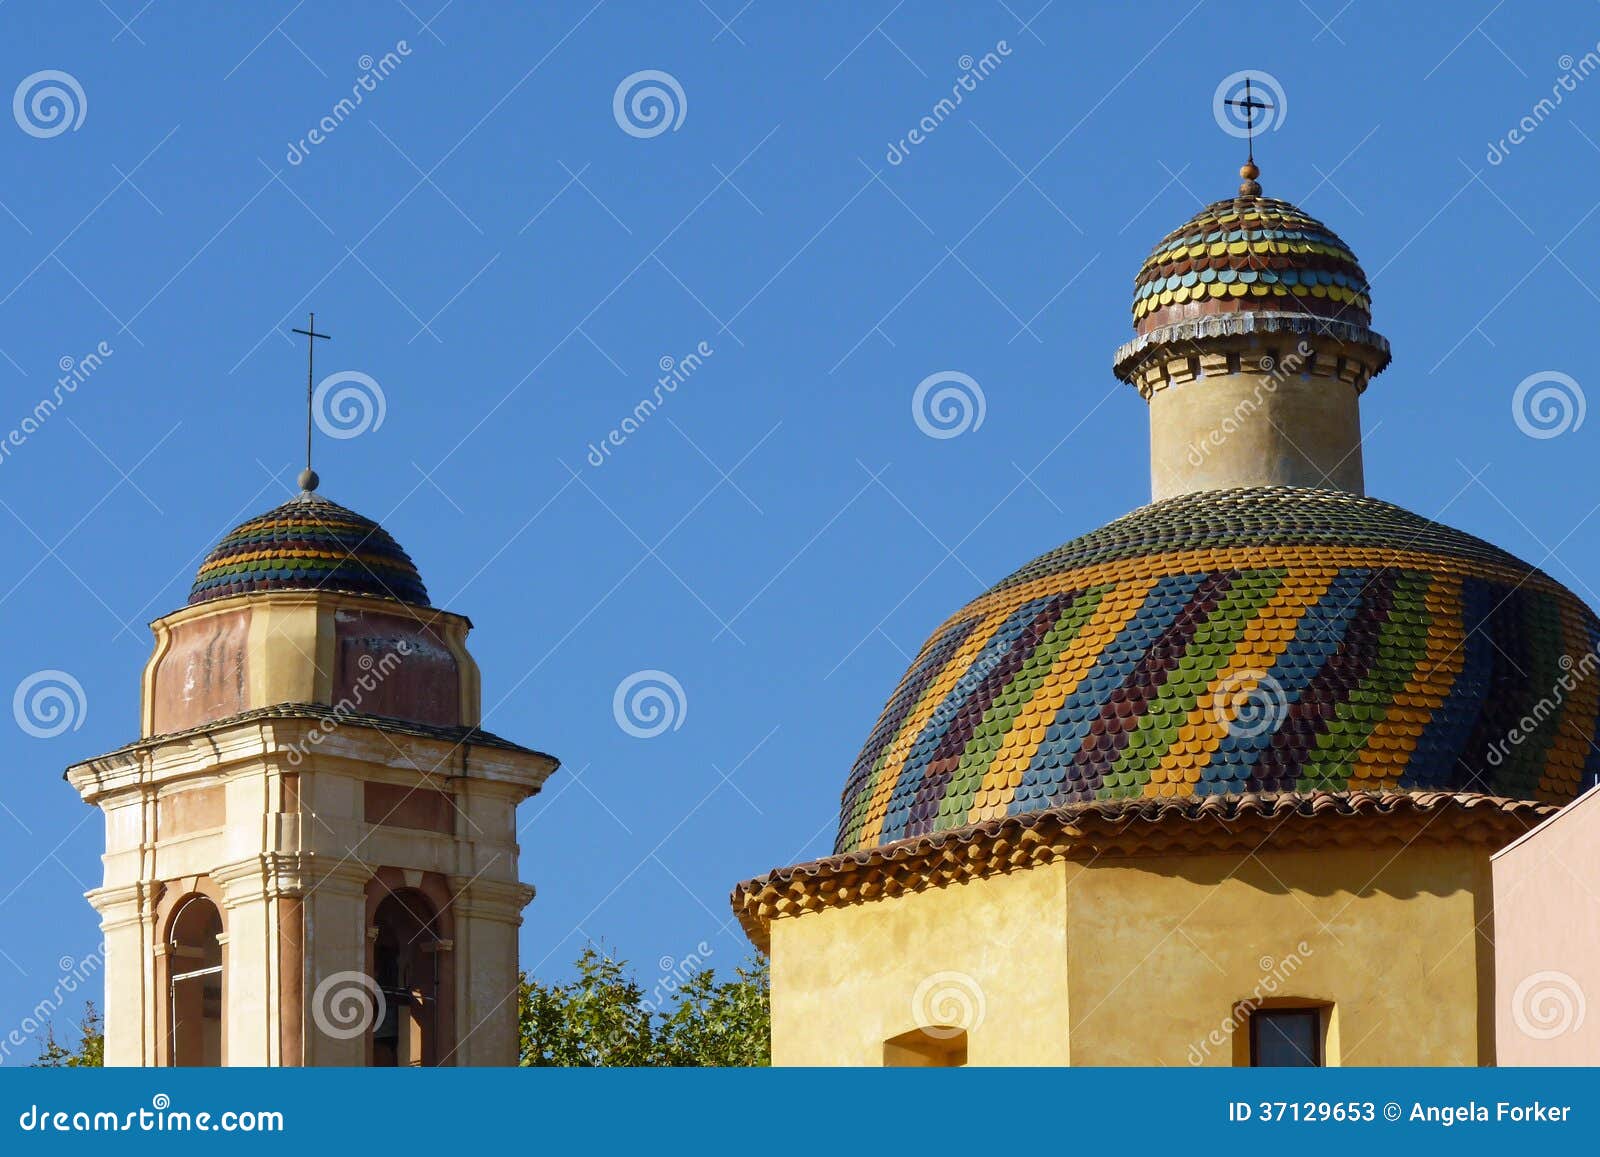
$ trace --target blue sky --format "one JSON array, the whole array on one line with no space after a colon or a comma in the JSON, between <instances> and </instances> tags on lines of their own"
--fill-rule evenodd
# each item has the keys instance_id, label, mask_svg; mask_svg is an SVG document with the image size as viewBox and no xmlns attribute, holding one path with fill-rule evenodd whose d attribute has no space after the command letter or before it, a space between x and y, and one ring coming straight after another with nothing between
<instances>
[{"instance_id":1,"label":"blue sky","mask_svg":"<svg viewBox=\"0 0 1600 1157\"><path fill-rule=\"evenodd\" d=\"M1131 280L1148 248L1202 204L1232 194L1244 148L1213 119L1213 91L1238 69L1272 77L1281 113L1257 147L1264 189L1326 220L1354 247L1374 285L1374 326L1394 343L1395 362L1364 397L1368 491L1491 539L1544 566L1594 604L1600 572L1590 466L1600 419L1534 438L1513 419L1512 395L1531 374L1566 373L1574 403L1592 382L1600 208L1600 76L1575 77L1600 39L1596 4L1151 4L1139 10L1015 0L961 4L596 3L181 6L168 0L0 7L0 77L9 92L44 70L69 74L72 128L29 105L0 123L0 438L55 392L63 361L110 350L52 416L1 455L0 693L57 669L84 688L74 727L43 739L4 719L0 755L0 1038L99 940L83 891L99 880L100 820L59 777L64 765L134 739L148 621L183 604L198 559L230 525L289 496L300 453L304 349L286 334L311 308L334 341L319 351L319 373L358 371L382 390L382 425L318 445L324 493L383 522L415 558L437 603L471 616L490 729L560 756L566 766L522 813L522 875L540 889L521 936L524 966L560 978L588 936L633 959L645 984L691 953L728 968L749 952L725 902L735 880L829 851L838 794L855 752L911 655L943 617L1022 562L1147 500L1145 404L1110 374L1111 351L1128 336ZM955 437L928 437L912 412L917 384L938 373L965 374L983 395L983 421ZM674 728L640 739L613 717L616 688L638 671L665 671L682 689ZM647 70L671 76L674 128L617 119L613 100L624 79ZM662 363L704 349L700 364L596 467L589 455L657 386ZM967 75L962 104L891 164L888 154ZM366 76L359 106L335 111Z\"/></svg>"}]
</instances>

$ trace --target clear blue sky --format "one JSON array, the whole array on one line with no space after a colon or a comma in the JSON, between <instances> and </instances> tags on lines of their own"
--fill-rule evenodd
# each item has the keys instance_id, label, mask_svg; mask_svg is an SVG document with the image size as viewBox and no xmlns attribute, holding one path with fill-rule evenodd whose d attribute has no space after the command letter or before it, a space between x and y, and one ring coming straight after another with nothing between
<instances>
[{"instance_id":1,"label":"clear blue sky","mask_svg":"<svg viewBox=\"0 0 1600 1157\"><path fill-rule=\"evenodd\" d=\"M1239 68L1275 76L1288 113L1258 146L1264 187L1330 222L1362 258L1395 360L1364 400L1368 490L1517 550L1595 602L1600 566L1591 474L1600 416L1554 439L1528 438L1511 418L1511 395L1528 375L1555 370L1595 385L1600 77L1578 80L1546 114L1533 108L1600 38L1596 4L1349 4L1084 6L1024 0L962 4L552 3L518 8L420 0L331 5L24 4L0 7L0 98L40 70L68 72L83 91L83 122L49 137L0 117L0 432L12 430L54 386L62 359L113 350L54 415L1 458L0 698L40 669L69 671L86 693L81 726L48 739L0 726L0 1038L98 941L83 891L99 881L100 820L59 777L64 765L134 739L148 620L183 604L197 560L229 525L288 497L298 464L304 353L285 333L311 308L331 334L318 368L370 374L387 405L381 427L319 447L324 493L382 521L415 558L437 603L472 617L490 729L561 756L566 766L522 813L522 874L540 889L522 933L524 965L558 978L588 937L604 938L654 984L660 960L698 953L729 967L748 952L725 901L736 879L829 851L839 790L856 751L910 656L946 614L1024 561L1147 500L1144 403L1110 375L1112 349L1128 335L1131 278L1149 247L1203 203L1232 194L1243 148L1212 120L1212 91ZM954 438L928 438L912 418L917 383L942 370L968 374L984 392L983 424ZM617 726L612 696L629 675L668 671L685 691L681 726L646 740ZM653 137L623 132L612 108L622 78L645 69L670 73L683 92L682 123ZM714 352L599 468L585 460L676 360L705 343ZM885 156L1001 40L1009 52L898 165ZM398 61L347 116L333 109L387 51ZM1485 154L1526 115L1538 122L1496 165ZM293 164L289 148L331 115L337 126Z\"/></svg>"}]
</instances>

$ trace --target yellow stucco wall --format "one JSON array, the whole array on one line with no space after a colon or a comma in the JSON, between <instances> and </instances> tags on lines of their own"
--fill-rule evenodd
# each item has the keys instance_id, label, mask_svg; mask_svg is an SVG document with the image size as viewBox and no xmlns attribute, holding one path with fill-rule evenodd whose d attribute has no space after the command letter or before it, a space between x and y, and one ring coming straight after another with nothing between
<instances>
[{"instance_id":1,"label":"yellow stucco wall","mask_svg":"<svg viewBox=\"0 0 1600 1157\"><path fill-rule=\"evenodd\" d=\"M943 1019L924 1010L935 991L967 1001L969 1064L1188 1065L1235 1063L1230 1020L1239 1001L1293 998L1331 1003L1328 1061L1348 1065L1470 1065L1492 1062L1492 962L1488 940L1489 873L1485 849L1432 846L1374 850L1264 851L1241 862L1237 855L1173 856L1056 865L772 922L774 1063L881 1065L886 1039Z\"/></svg>"},{"instance_id":2,"label":"yellow stucco wall","mask_svg":"<svg viewBox=\"0 0 1600 1157\"><path fill-rule=\"evenodd\" d=\"M1074 1062L1082 1065L1234 1064L1228 1021L1239 1001L1291 997L1332 1003L1336 1036L1328 1060L1344 1065L1472 1065L1487 1062L1492 1040L1481 1004L1490 959L1486 941L1474 931L1488 904L1487 853L1484 849L1424 847L1401 850L1268 852L1241 862L1237 856L1164 857L1069 868L1067 917Z\"/></svg>"},{"instance_id":3,"label":"yellow stucco wall","mask_svg":"<svg viewBox=\"0 0 1600 1157\"><path fill-rule=\"evenodd\" d=\"M1337 488L1361 494L1364 490L1358 395L1354 385L1321 377L1302 378L1255 371L1215 375L1156 391L1149 400L1153 501L1196 491L1251 486L1288 485Z\"/></svg>"},{"instance_id":4,"label":"yellow stucco wall","mask_svg":"<svg viewBox=\"0 0 1600 1157\"><path fill-rule=\"evenodd\" d=\"M1068 1063L1068 1029L1065 867L1059 863L1012 875L778 921L771 928L773 1063L781 1065L882 1065L886 1040L928 1024L953 1022L982 1012L981 1027L969 1035L968 1064L995 1065L1020 1062L1059 1065Z\"/></svg>"}]
</instances>

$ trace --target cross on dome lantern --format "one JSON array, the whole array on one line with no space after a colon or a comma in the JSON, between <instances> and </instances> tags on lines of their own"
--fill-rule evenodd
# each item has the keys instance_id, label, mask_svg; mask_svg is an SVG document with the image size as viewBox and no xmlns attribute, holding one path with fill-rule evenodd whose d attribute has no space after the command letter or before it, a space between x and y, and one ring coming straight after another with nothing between
<instances>
[{"instance_id":1,"label":"cross on dome lantern","mask_svg":"<svg viewBox=\"0 0 1600 1157\"><path fill-rule=\"evenodd\" d=\"M1252 197L1261 195L1261 187L1258 182L1259 172L1253 157L1253 139L1256 112L1269 112L1275 107L1266 101L1255 98L1252 87L1251 78L1246 75L1243 98L1229 98L1224 102L1228 107L1243 110L1247 132L1247 161L1240 171L1242 180L1239 190L1240 197Z\"/></svg>"}]
</instances>

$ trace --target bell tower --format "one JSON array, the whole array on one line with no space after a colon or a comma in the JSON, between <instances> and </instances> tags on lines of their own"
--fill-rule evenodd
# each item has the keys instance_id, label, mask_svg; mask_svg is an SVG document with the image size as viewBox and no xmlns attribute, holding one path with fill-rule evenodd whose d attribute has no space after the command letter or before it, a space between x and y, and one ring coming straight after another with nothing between
<instances>
[{"instance_id":1,"label":"bell tower","mask_svg":"<svg viewBox=\"0 0 1600 1157\"><path fill-rule=\"evenodd\" d=\"M516 1063L517 933L533 888L518 881L515 810L558 767L556 759L481 730L479 672L466 647L469 620L433 606L413 562L380 525L315 493L319 481L308 465L298 497L235 528L204 560L185 607L154 622L155 647L143 673L140 739L68 769L67 779L105 818L104 883L87 897L101 914L106 956L106 1063L113 1065L503 1065Z\"/></svg>"}]
</instances>

